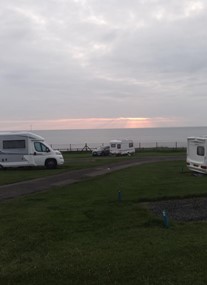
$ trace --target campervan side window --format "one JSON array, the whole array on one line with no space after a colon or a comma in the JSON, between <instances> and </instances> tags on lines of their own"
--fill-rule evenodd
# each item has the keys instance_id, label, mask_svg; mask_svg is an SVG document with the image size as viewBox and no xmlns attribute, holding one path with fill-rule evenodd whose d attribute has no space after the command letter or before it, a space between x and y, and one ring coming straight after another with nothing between
<instances>
[{"instance_id":1,"label":"campervan side window","mask_svg":"<svg viewBox=\"0 0 207 285\"><path fill-rule=\"evenodd\" d=\"M34 146L36 151L39 152L50 152L49 148L44 145L43 143L39 142L34 142Z\"/></svg>"},{"instance_id":2,"label":"campervan side window","mask_svg":"<svg viewBox=\"0 0 207 285\"><path fill-rule=\"evenodd\" d=\"M3 149L24 149L26 146L25 140L7 140L3 141Z\"/></svg>"},{"instance_id":3,"label":"campervan side window","mask_svg":"<svg viewBox=\"0 0 207 285\"><path fill-rule=\"evenodd\" d=\"M133 147L133 143L131 143L133 142L129 143L129 147Z\"/></svg>"},{"instance_id":4,"label":"campervan side window","mask_svg":"<svg viewBox=\"0 0 207 285\"><path fill-rule=\"evenodd\" d=\"M114 148L116 147L116 144L111 144L111 147Z\"/></svg>"},{"instance_id":5,"label":"campervan side window","mask_svg":"<svg viewBox=\"0 0 207 285\"><path fill-rule=\"evenodd\" d=\"M206 155L205 154L205 148L202 146L198 146L197 149L197 155L202 156Z\"/></svg>"}]
</instances>

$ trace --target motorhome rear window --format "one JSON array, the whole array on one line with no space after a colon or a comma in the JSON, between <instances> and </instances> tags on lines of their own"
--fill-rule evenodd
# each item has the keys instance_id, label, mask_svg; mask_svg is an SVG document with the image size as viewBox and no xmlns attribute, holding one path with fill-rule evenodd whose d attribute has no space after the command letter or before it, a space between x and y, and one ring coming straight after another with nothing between
<instances>
[{"instance_id":1,"label":"motorhome rear window","mask_svg":"<svg viewBox=\"0 0 207 285\"><path fill-rule=\"evenodd\" d=\"M25 140L7 140L3 141L3 149L24 149L26 146Z\"/></svg>"},{"instance_id":2,"label":"motorhome rear window","mask_svg":"<svg viewBox=\"0 0 207 285\"><path fill-rule=\"evenodd\" d=\"M206 155L205 154L205 148L202 146L197 146L197 155L202 156Z\"/></svg>"},{"instance_id":3,"label":"motorhome rear window","mask_svg":"<svg viewBox=\"0 0 207 285\"><path fill-rule=\"evenodd\" d=\"M133 147L133 143L129 143L129 147Z\"/></svg>"}]
</instances>

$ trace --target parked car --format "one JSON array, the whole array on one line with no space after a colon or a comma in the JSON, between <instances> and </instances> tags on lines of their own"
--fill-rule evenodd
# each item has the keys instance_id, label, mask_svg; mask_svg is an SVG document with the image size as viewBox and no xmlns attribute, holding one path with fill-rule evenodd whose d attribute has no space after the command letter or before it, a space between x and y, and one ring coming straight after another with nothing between
<instances>
[{"instance_id":1,"label":"parked car","mask_svg":"<svg viewBox=\"0 0 207 285\"><path fill-rule=\"evenodd\" d=\"M108 146L100 146L100 147L92 151L92 156L108 156L110 153L110 147Z\"/></svg>"}]
</instances>

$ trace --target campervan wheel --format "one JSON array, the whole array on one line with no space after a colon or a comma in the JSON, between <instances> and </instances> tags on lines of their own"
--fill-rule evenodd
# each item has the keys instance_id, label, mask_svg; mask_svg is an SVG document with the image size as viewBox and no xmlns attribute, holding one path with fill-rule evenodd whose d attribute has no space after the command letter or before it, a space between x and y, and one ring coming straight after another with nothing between
<instances>
[{"instance_id":1,"label":"campervan wheel","mask_svg":"<svg viewBox=\"0 0 207 285\"><path fill-rule=\"evenodd\" d=\"M45 167L48 169L53 169L57 168L57 161L54 159L47 159L45 163Z\"/></svg>"}]
</instances>

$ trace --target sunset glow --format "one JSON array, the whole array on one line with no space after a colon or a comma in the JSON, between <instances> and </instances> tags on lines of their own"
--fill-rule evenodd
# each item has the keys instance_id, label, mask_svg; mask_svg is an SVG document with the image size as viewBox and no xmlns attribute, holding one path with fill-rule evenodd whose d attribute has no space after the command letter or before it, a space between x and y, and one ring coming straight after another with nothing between
<instances>
[{"instance_id":1,"label":"sunset glow","mask_svg":"<svg viewBox=\"0 0 207 285\"><path fill-rule=\"evenodd\" d=\"M165 118L126 118L123 117L119 118L72 118L68 119L48 120L31 120L26 122L24 121L0 121L0 131L30 130L45 130L66 129L104 129L127 128L141 128L160 127L171 126L175 125L179 126L178 122L181 121L177 119Z\"/></svg>"}]
</instances>

